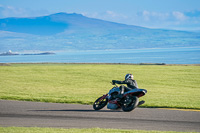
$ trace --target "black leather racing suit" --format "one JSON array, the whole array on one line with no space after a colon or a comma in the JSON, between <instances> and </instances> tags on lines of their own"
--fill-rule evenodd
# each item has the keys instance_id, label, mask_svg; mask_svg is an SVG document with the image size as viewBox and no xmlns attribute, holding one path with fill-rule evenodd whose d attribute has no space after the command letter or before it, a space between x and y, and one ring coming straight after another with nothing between
<instances>
[{"instance_id":1,"label":"black leather racing suit","mask_svg":"<svg viewBox=\"0 0 200 133\"><path fill-rule=\"evenodd\" d=\"M121 81L116 80L112 80L113 84L115 83L120 84L126 84L127 86L127 87L123 85L121 87L120 85L121 94L125 94L123 93L126 92L136 88L138 88L138 86L136 80L128 79L127 80Z\"/></svg>"}]
</instances>

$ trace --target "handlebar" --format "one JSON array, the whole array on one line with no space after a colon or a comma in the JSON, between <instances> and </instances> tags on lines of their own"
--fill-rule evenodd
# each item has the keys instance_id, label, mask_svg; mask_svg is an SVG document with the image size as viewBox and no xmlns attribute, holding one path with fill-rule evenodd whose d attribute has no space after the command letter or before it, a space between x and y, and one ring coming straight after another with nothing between
<instances>
[{"instance_id":1,"label":"handlebar","mask_svg":"<svg viewBox=\"0 0 200 133\"><path fill-rule=\"evenodd\" d=\"M116 83L113 84L113 82L109 82L113 85L115 85L115 87L118 87Z\"/></svg>"}]
</instances>

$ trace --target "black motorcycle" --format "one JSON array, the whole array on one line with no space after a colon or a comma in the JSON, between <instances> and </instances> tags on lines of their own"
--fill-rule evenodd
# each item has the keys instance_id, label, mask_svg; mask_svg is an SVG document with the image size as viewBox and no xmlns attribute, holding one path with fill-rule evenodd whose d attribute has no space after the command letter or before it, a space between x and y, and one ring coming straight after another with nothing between
<instances>
[{"instance_id":1,"label":"black motorcycle","mask_svg":"<svg viewBox=\"0 0 200 133\"><path fill-rule=\"evenodd\" d=\"M118 98L118 97L120 93L120 89L116 84L108 93L100 97L94 102L93 106L94 110L99 110L103 108L107 105L108 110L109 109L113 109L115 110L121 108L122 108L123 111L127 112L131 111L137 107L138 106L144 103L144 101L139 102L138 98L144 96L147 92L147 90L145 89L140 89L136 88L124 93L122 97L123 98Z\"/></svg>"}]
</instances>

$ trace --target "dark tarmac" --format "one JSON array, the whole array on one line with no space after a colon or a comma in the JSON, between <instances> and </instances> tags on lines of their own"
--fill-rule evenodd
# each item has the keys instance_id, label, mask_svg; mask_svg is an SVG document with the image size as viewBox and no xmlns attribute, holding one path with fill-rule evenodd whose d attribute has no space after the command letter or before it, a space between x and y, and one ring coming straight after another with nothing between
<instances>
[{"instance_id":1,"label":"dark tarmac","mask_svg":"<svg viewBox=\"0 0 200 133\"><path fill-rule=\"evenodd\" d=\"M42 127L65 128L93 128L97 127L102 128L128 129L143 130L149 130L172 131L193 131L200 132L200 111L173 110L150 108L137 108L131 112L124 112L120 110L108 110L105 106L105 108L99 111L94 111L91 105L66 104L54 103L29 102L21 101L14 101L0 100L0 126L3 127L15 126L18 127Z\"/></svg>"}]
</instances>

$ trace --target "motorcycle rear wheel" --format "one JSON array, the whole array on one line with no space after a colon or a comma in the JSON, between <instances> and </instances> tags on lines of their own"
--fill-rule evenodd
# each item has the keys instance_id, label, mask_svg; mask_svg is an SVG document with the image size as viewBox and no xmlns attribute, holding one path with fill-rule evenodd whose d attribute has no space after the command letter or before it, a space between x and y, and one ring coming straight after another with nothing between
<instances>
[{"instance_id":1,"label":"motorcycle rear wheel","mask_svg":"<svg viewBox=\"0 0 200 133\"><path fill-rule=\"evenodd\" d=\"M122 110L126 112L129 112L136 108L139 102L138 97L134 96L128 96L124 98L124 102L121 107L122 107ZM127 100L131 100L131 102L130 103L126 103Z\"/></svg>"},{"instance_id":2,"label":"motorcycle rear wheel","mask_svg":"<svg viewBox=\"0 0 200 133\"><path fill-rule=\"evenodd\" d=\"M108 100L109 99L105 98L101 100L100 99L104 96L100 97L94 102L93 106L94 110L99 110L103 108L107 105L108 101ZM100 100L100 101L99 102L99 100Z\"/></svg>"}]
</instances>

